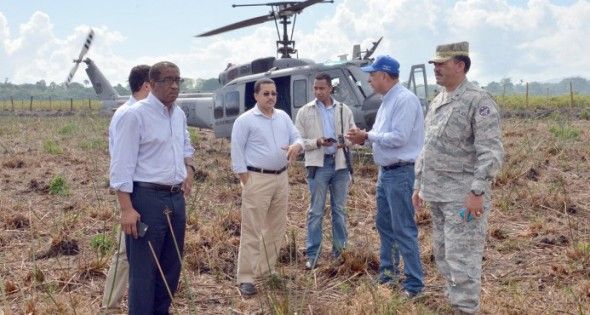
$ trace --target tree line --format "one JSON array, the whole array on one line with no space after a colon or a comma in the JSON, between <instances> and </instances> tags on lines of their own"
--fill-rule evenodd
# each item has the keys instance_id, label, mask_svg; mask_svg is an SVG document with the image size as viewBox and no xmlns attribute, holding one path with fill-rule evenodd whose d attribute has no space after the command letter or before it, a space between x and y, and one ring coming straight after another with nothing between
<instances>
[{"instance_id":1,"label":"tree line","mask_svg":"<svg viewBox=\"0 0 590 315\"><path fill-rule=\"evenodd\" d=\"M75 99L98 99L94 89L88 80L84 80L83 83L73 82L68 86L63 83L50 82L48 85L45 80L41 80L35 83L14 84L6 81L0 84L0 100L18 99L28 99L32 97L35 99L52 99L56 100ZM206 79L193 79L185 78L181 88L181 93L212 92L221 86L216 78ZM125 86L118 84L113 87L119 95L130 95L130 90L128 85Z\"/></svg>"},{"instance_id":2,"label":"tree line","mask_svg":"<svg viewBox=\"0 0 590 315\"><path fill-rule=\"evenodd\" d=\"M67 88L64 83L60 83L50 82L48 85L44 79L34 83L15 84L6 81L0 84L0 100L17 99L28 99L32 97L36 99L97 99L96 94L89 81L84 79L83 83L72 82ZM548 96L568 94L570 91L570 81L572 86L574 93L579 94L590 95L590 80L580 77L573 77L563 79L556 83L548 83L532 82L528 83L528 89L529 95L543 95ZM521 94L526 93L527 83L521 80L518 82L514 82L509 78L504 78L498 82L494 81L482 86L476 81L473 83L479 85L490 93L495 96ZM216 78L204 79L195 79L185 78L181 86L181 93L211 92L222 86ZM130 93L128 85L117 84L113 88L121 95L129 95ZM434 84L428 84L429 95L434 95L436 91L441 88Z\"/></svg>"}]
</instances>

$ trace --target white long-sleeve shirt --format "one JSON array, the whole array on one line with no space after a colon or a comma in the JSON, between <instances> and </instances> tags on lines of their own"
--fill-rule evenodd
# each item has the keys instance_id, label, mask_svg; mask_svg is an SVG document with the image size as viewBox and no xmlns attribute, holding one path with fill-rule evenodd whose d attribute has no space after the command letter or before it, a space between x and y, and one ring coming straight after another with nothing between
<instances>
[{"instance_id":1,"label":"white long-sleeve shirt","mask_svg":"<svg viewBox=\"0 0 590 315\"><path fill-rule=\"evenodd\" d=\"M114 142L116 126L125 112L129 109L130 106L137 102L137 100L131 95L128 101L126 102L118 108L117 109L113 115L109 126L109 153L112 159L112 152L114 148Z\"/></svg>"},{"instance_id":2,"label":"white long-sleeve shirt","mask_svg":"<svg viewBox=\"0 0 590 315\"><path fill-rule=\"evenodd\" d=\"M190 138L187 127L186 116L180 107L173 105L170 112L151 92L147 98L136 103L123 113L115 131L114 145L110 168L110 184L113 189L131 193L133 189L133 182L137 181L168 185L182 184L187 175L184 158L192 158L194 150L190 142Z\"/></svg>"}]
</instances>

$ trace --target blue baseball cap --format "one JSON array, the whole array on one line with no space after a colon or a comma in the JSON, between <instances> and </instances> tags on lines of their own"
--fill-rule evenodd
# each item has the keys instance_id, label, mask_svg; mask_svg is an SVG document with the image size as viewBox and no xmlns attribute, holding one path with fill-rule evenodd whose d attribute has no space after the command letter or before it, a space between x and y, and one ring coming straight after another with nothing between
<instances>
[{"instance_id":1,"label":"blue baseball cap","mask_svg":"<svg viewBox=\"0 0 590 315\"><path fill-rule=\"evenodd\" d=\"M374 62L370 65L361 68L362 71L367 72L372 72L381 71L389 73L395 75L399 75L399 69L400 65L398 61L391 57L386 55L377 56Z\"/></svg>"}]
</instances>

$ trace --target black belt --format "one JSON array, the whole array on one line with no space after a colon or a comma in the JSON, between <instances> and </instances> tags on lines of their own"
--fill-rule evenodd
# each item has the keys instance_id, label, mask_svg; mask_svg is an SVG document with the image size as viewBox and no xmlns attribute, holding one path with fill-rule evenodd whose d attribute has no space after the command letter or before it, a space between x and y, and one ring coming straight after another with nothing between
<instances>
[{"instance_id":1,"label":"black belt","mask_svg":"<svg viewBox=\"0 0 590 315\"><path fill-rule=\"evenodd\" d=\"M333 158L335 157L335 153L331 153L333 154L324 154L324 158Z\"/></svg>"},{"instance_id":2,"label":"black belt","mask_svg":"<svg viewBox=\"0 0 590 315\"><path fill-rule=\"evenodd\" d=\"M414 162L397 162L387 166L382 166L383 170L393 170L403 166L412 165L414 165Z\"/></svg>"},{"instance_id":3,"label":"black belt","mask_svg":"<svg viewBox=\"0 0 590 315\"><path fill-rule=\"evenodd\" d=\"M154 184L156 183L140 182L137 181L133 183L138 187L156 190L163 191L167 191L172 193L176 193L181 191L182 189L182 184L170 185Z\"/></svg>"},{"instance_id":4,"label":"black belt","mask_svg":"<svg viewBox=\"0 0 590 315\"><path fill-rule=\"evenodd\" d=\"M267 174L272 174L276 175L280 174L286 170L287 168L286 166L279 170L272 170L257 168L258 167L247 166L247 170L260 173Z\"/></svg>"}]
</instances>

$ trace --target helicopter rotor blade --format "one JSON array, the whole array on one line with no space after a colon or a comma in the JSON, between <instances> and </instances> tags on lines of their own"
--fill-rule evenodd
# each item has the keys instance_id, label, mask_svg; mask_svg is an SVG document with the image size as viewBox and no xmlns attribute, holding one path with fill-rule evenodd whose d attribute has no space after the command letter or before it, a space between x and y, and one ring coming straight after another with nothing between
<instances>
[{"instance_id":1,"label":"helicopter rotor blade","mask_svg":"<svg viewBox=\"0 0 590 315\"><path fill-rule=\"evenodd\" d=\"M66 86L68 86L71 82L76 72L83 57L87 54L92 43L94 37L94 33L93 29L90 29L90 31L82 48L78 57L78 59L74 60L75 65L74 66L71 70L66 80Z\"/></svg>"},{"instance_id":2,"label":"helicopter rotor blade","mask_svg":"<svg viewBox=\"0 0 590 315\"><path fill-rule=\"evenodd\" d=\"M221 27L195 36L196 37L204 37L214 35L244 27L250 26L263 23L274 19L274 12L270 12L272 13L241 21Z\"/></svg>"},{"instance_id":3,"label":"helicopter rotor blade","mask_svg":"<svg viewBox=\"0 0 590 315\"><path fill-rule=\"evenodd\" d=\"M287 3L285 8L282 9L277 12L279 16L287 15L291 15L300 13L304 8L308 7L317 3L324 2L323 0L306 0L308 1L303 1L293 5L288 5L291 3Z\"/></svg>"}]
</instances>

